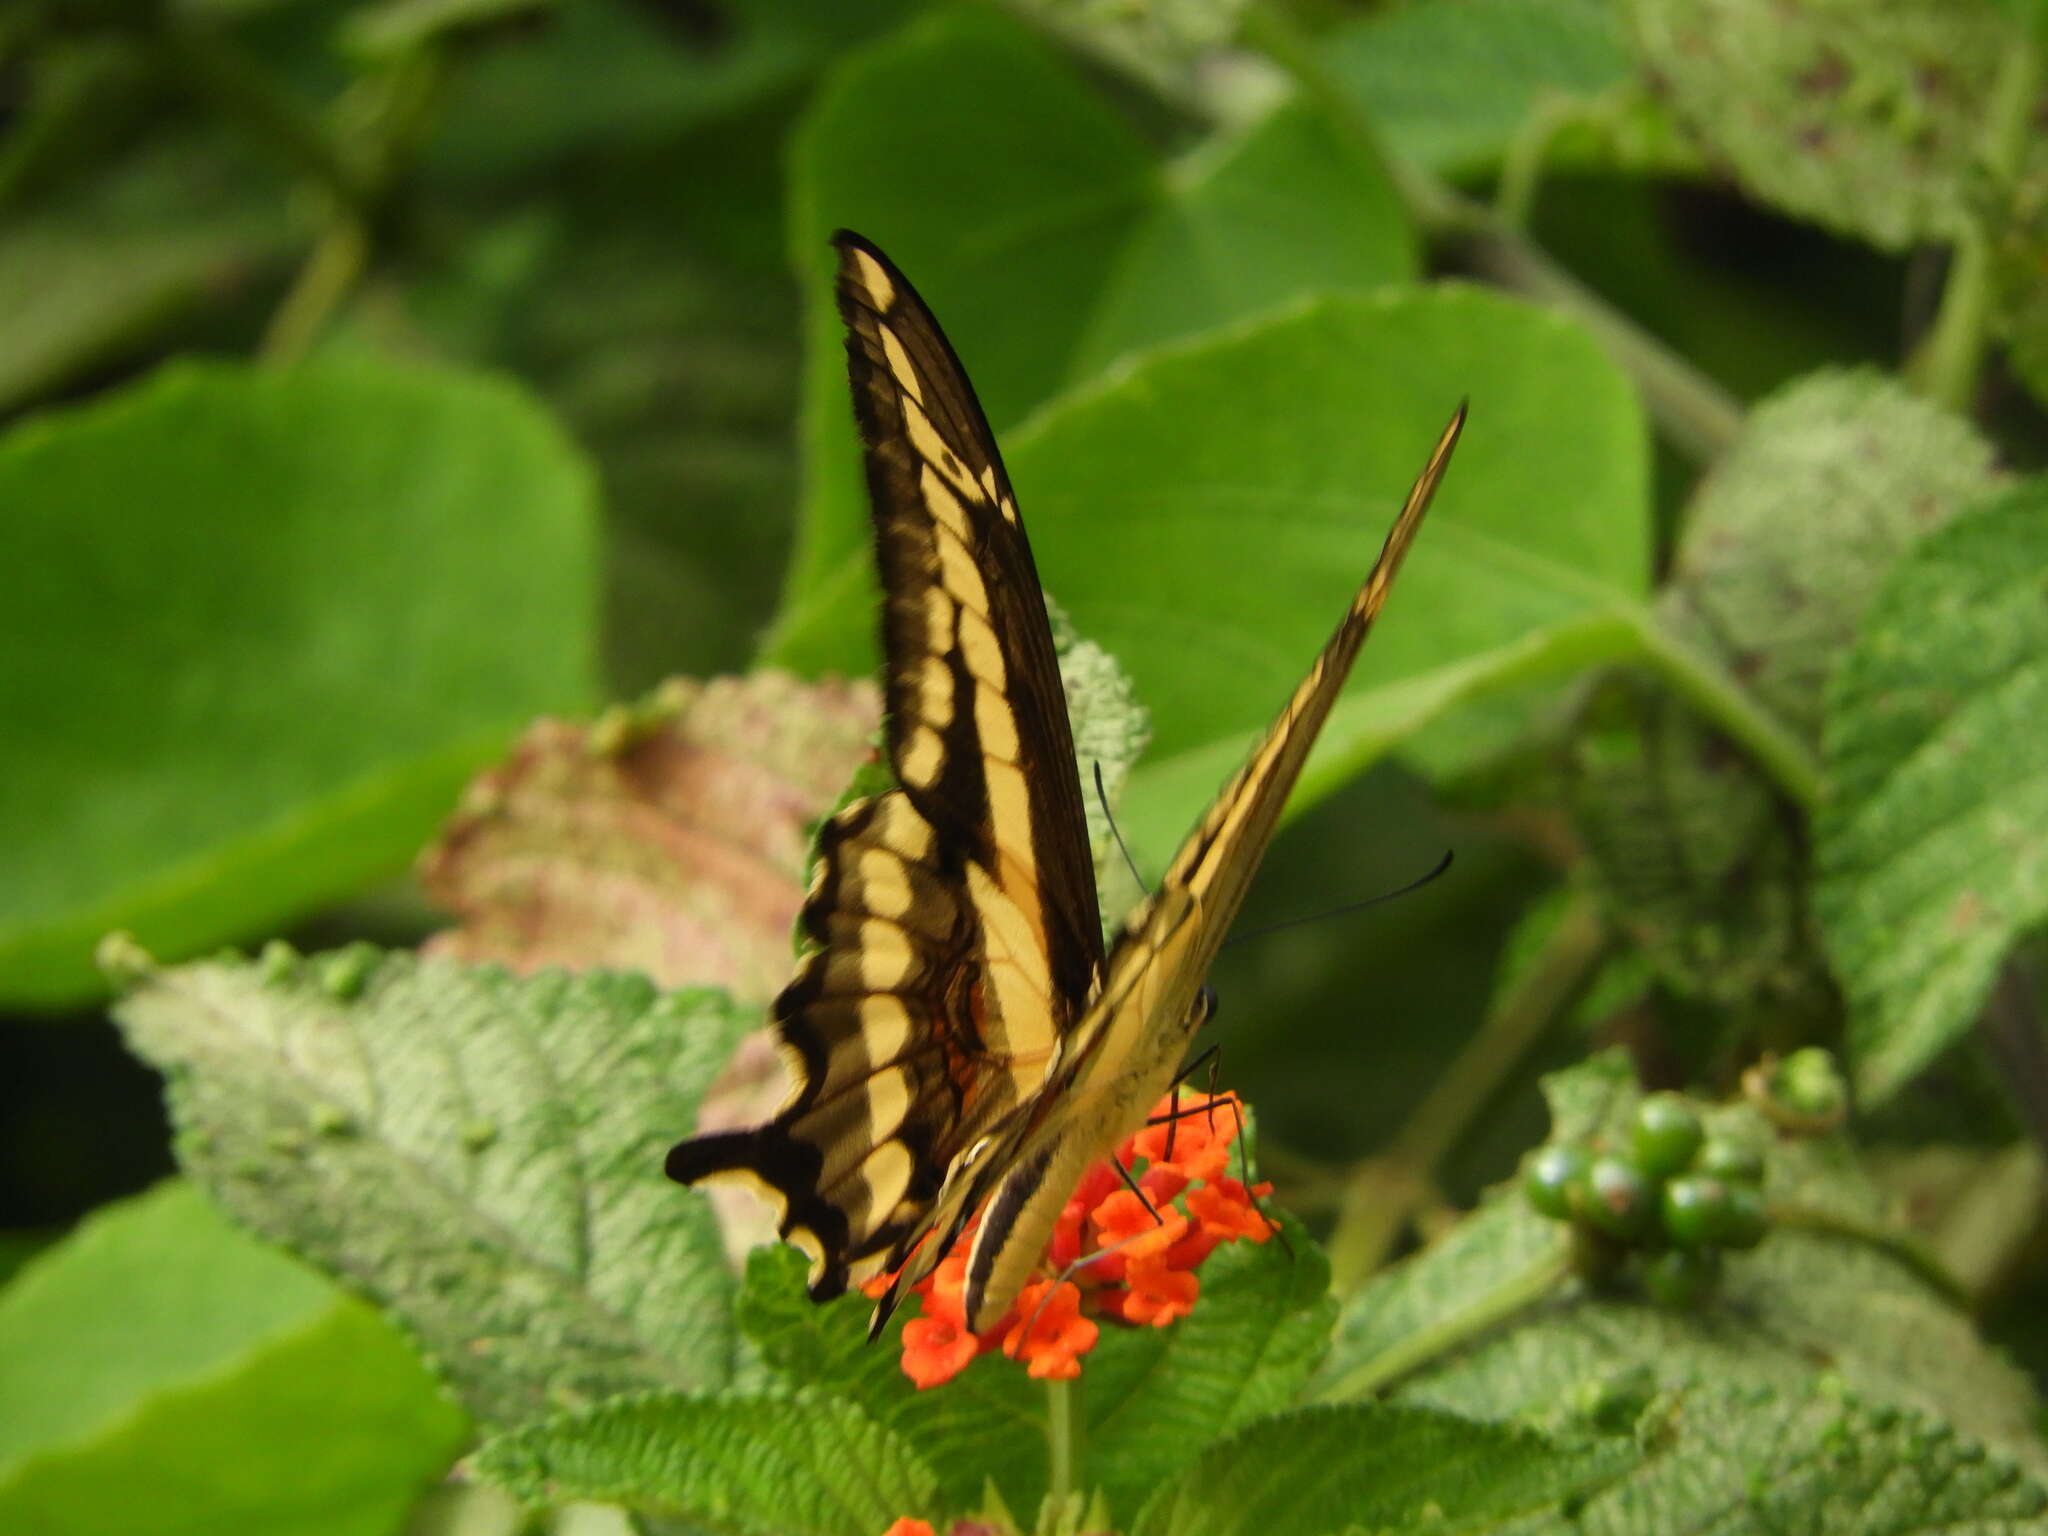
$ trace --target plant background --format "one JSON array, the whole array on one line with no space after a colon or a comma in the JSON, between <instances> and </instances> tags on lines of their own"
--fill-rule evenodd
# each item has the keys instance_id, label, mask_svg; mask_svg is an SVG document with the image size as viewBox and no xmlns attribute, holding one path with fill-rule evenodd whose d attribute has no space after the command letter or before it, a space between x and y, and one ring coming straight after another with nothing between
<instances>
[{"instance_id":1,"label":"plant background","mask_svg":"<svg viewBox=\"0 0 2048 1536\"><path fill-rule=\"evenodd\" d=\"M408 871L464 784L539 713L586 716L661 683L773 663L858 674L868 663L858 515L823 236L848 221L885 244L934 300L1002 430L1051 589L1135 676L1165 769L1136 778L1122 814L1151 863L1310 650L1439 421L1468 392L1476 415L1449 493L1504 530L1587 519L1585 578L1631 601L1663 583L1659 624L1712 654L1728 614L1784 624L1721 658L1813 754L1818 663L1839 653L1860 615L1807 631L1754 589L1759 569L1870 591L1892 572L1898 529L1833 530L1805 553L1771 542L1817 501L1915 497L1944 506L2042 464L2044 273L2037 166L1960 137L1996 100L2026 7L1890 4L1777 94L1698 38L1763 23L1743 4L1418 0L1402 5L925 7L904 1L45 4L0 18L0 543L15 571L1 623L0 1265L10 1271L173 1168L160 1084L110 1023L94 941L123 927L166 960L285 933L300 950L417 942L446 922ZM1249 939L1218 964L1227 1079L1258 1107L1267 1171L1320 1231L1379 1196L1423 1225L1507 1175L1548 1124L1536 1076L1619 1040L1653 1080L1724 1091L1757 1047L1839 1040L1846 1017L1799 908L1808 839L1760 832L1797 797L1668 702L1700 681L1637 653L1629 622L1430 574L1432 528L1376 642L1393 677L1429 674L1427 626L1468 636L1484 687L1434 675L1453 705L1364 714L1267 861L1244 928L1356 902L1458 853L1445 877L1392 905ZM203 1419L205 1397L286 1404L334 1362L403 1345L298 1265L228 1237L184 1186L70 1242L7 1304L10 1338L55 1341L0 1367L0 1403L68 1402L54 1427L0 1436L1 1494L50 1511ZM1953 1048L1974 1005L1923 1040L1881 1021L1868 1146L1971 1287L1983 1330L2040 1381L2048 1372L2040 1160L2025 1135L2042 1083L2025 932L2038 924L2038 875L1990 941L2012 1030ZM1297 401L1320 516L1359 524L1334 546L1282 527L1273 570L1240 522L1222 554L1187 553L1215 524L1090 521L1090 506L1159 494L1138 472L1185 450L1118 370L1138 355L1168 400L1227 414L1231 388ZM1446 1079L1538 958L1593 911L1623 937L1573 973L1586 995L1539 1013L1493 1083ZM455 1412L403 1384L352 1411L417 1428L418 1466L361 1468L350 1529L387 1528L464 1433ZM1666 350L1606 361L1588 303L1557 320L1430 274L1554 298L1562 268ZM2019 763L2007 829L1976 855L2037 869L2043 834ZM1400 1235L1352 1229L1337 1269L1371 1269ZM1360 344L1298 384L1301 339L1350 335ZM303 1529L339 1529L337 1495L304 1488ZM1745 407L1777 432L1732 445ZM2021 507L2008 548L2039 548ZM1827 5L1779 10L1824 30Z\"/></svg>"}]
</instances>

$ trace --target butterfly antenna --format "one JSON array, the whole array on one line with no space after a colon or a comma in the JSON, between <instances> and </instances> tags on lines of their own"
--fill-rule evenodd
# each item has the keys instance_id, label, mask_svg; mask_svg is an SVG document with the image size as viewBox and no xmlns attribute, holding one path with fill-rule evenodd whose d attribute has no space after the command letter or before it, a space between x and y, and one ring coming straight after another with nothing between
<instances>
[{"instance_id":1,"label":"butterfly antenna","mask_svg":"<svg viewBox=\"0 0 2048 1536\"><path fill-rule=\"evenodd\" d=\"M1097 759L1093 764L1093 777L1099 803L1104 813L1109 829L1129 871L1139 888L1149 896L1152 889L1141 873L1118 827L1107 797L1101 762Z\"/></svg>"},{"instance_id":2,"label":"butterfly antenna","mask_svg":"<svg viewBox=\"0 0 2048 1536\"><path fill-rule=\"evenodd\" d=\"M1396 889L1375 896L1320 912L1284 920L1270 925L1234 935L1225 942L1224 948L1306 924L1367 909L1409 895L1433 882L1450 868L1454 860L1454 850L1447 849L1437 864L1426 873Z\"/></svg>"}]
</instances>

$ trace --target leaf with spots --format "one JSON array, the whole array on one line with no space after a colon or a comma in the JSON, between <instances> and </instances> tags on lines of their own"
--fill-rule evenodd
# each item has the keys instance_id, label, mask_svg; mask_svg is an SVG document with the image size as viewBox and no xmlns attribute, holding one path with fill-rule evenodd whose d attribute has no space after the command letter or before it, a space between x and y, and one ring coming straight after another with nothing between
<instances>
[{"instance_id":1,"label":"leaf with spots","mask_svg":"<svg viewBox=\"0 0 2048 1536\"><path fill-rule=\"evenodd\" d=\"M1826 372L1795 382L1755 408L1739 437L1690 505L1672 579L1656 602L1657 623L1682 645L1715 661L1788 729L1818 746L1825 668L1849 641L1873 594L1910 544L1994 483L1990 447L1971 427L1874 372ZM1832 1018L1835 1005L1808 909L1805 839L1797 818L1752 762L1663 689L1637 673L1613 675L1588 697L1566 765L1569 803L1605 905L1670 985L1727 1009L1766 1007L1797 1016Z\"/></svg>"},{"instance_id":2,"label":"leaf with spots","mask_svg":"<svg viewBox=\"0 0 2048 1536\"><path fill-rule=\"evenodd\" d=\"M2025 44L2019 17L1990 0L1627 0L1631 34L1643 64L1685 127L1754 195L1779 208L1896 252L1920 241L1947 241L1973 231L1981 217L1996 128L1986 107L2005 60ZM2034 132L2015 172L2024 183L2048 176L2048 137Z\"/></svg>"},{"instance_id":3,"label":"leaf with spots","mask_svg":"<svg viewBox=\"0 0 2048 1536\"><path fill-rule=\"evenodd\" d=\"M699 1097L749 1019L712 991L663 994L640 976L549 972L530 978L359 948L302 960L276 945L259 961L228 958L157 970L134 952L122 957L136 982L117 1008L132 1048L167 1074L180 1161L240 1222L345 1280L396 1318L479 1421L505 1427L632 1390L720 1388L734 1381L742 1352L729 1316L735 1286L709 1206L662 1177L662 1149L693 1123Z\"/></svg>"},{"instance_id":4,"label":"leaf with spots","mask_svg":"<svg viewBox=\"0 0 2048 1536\"><path fill-rule=\"evenodd\" d=\"M2040 751L2040 725L2048 711L2048 482L2037 478L1980 503L1928 539L1892 573L1830 683L1824 749L1833 791L1817 824L1815 905L1837 974L1848 997L1857 1084L1865 1099L1881 1099L1901 1086L1972 1024L2016 939L2048 919L2048 760Z\"/></svg>"}]
</instances>

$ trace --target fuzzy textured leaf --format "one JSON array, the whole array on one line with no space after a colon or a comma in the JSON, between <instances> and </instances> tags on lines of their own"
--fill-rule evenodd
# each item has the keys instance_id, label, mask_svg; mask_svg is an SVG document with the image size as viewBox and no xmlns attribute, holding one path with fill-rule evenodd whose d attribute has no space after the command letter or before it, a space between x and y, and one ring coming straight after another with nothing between
<instances>
[{"instance_id":1,"label":"fuzzy textured leaf","mask_svg":"<svg viewBox=\"0 0 2048 1536\"><path fill-rule=\"evenodd\" d=\"M1692 502L1671 580L1656 603L1659 626L1733 676L1782 724L1818 747L1825 669L1849 641L1878 587L1910 544L1994 483L1990 447L1967 425L1873 372L1811 375L1759 404ZM1764 1002L1786 1013L1831 1016L1833 1004L1807 906L1804 838L1754 764L1657 684L1634 673L1610 678L1584 704L1566 780L1572 813L1606 906L1669 983L1728 1008Z\"/></svg>"},{"instance_id":2,"label":"fuzzy textured leaf","mask_svg":"<svg viewBox=\"0 0 2048 1536\"><path fill-rule=\"evenodd\" d=\"M277 924L404 868L470 773L536 712L577 707L594 691L594 489L584 461L551 420L507 384L473 375L357 359L282 371L187 365L167 369L132 389L21 425L0 444L0 511L15 562L38 573L0 609L0 686L9 725L0 744L0 846L7 848L8 878L0 884L0 996L48 1006L99 995L92 946L114 927L173 959Z\"/></svg>"},{"instance_id":3,"label":"fuzzy textured leaf","mask_svg":"<svg viewBox=\"0 0 2048 1536\"><path fill-rule=\"evenodd\" d=\"M1137 1507L1151 1490L1186 1470L1202 1447L1292 1403L1327 1347L1337 1305L1329 1294L1329 1262L1303 1229L1290 1223L1291 1257L1275 1238L1258 1245L1240 1241L1217 1250L1200 1269L1201 1294L1190 1316L1165 1329L1107 1331L1086 1363L1087 1439L1099 1482L1120 1514Z\"/></svg>"},{"instance_id":4,"label":"fuzzy textured leaf","mask_svg":"<svg viewBox=\"0 0 2048 1536\"><path fill-rule=\"evenodd\" d=\"M1895 251L1918 241L1955 239L1978 219L1983 163L1991 158L1985 105L2004 57L2022 43L2019 23L1993 0L1627 0L1633 43L1678 117L1716 160L1726 163L1748 191L1783 210ZM2022 175L2048 176L2048 136L2031 134Z\"/></svg>"},{"instance_id":5,"label":"fuzzy textured leaf","mask_svg":"<svg viewBox=\"0 0 2048 1536\"><path fill-rule=\"evenodd\" d=\"M383 1536L458 1450L468 1427L390 1326L363 1303L227 1224L190 1185L171 1184L96 1214L73 1235L38 1258L0 1297L0 1528L53 1536L179 1536L244 1529L298 1536Z\"/></svg>"},{"instance_id":6,"label":"fuzzy textured leaf","mask_svg":"<svg viewBox=\"0 0 2048 1536\"><path fill-rule=\"evenodd\" d=\"M1539 1517L1568 1520L1589 1494L1622 1476L1642 1455L1634 1444L1621 1436L1559 1444L1529 1430L1396 1404L1351 1404L1306 1408L1261 1419L1234 1437L1204 1451L1187 1475L1159 1487L1133 1526L1133 1536L1224 1536L1238 1532L1483 1532L1536 1529Z\"/></svg>"},{"instance_id":7,"label":"fuzzy textured leaf","mask_svg":"<svg viewBox=\"0 0 2048 1536\"><path fill-rule=\"evenodd\" d=\"M1923 542L1892 574L1831 682L1824 745L1833 791L1817 826L1815 902L1836 971L1849 998L1856 1081L1867 1099L1892 1093L1972 1023L2014 939L2048 918L2048 764L2037 749L2048 706L2048 608L2041 574L2048 569L2048 481L2032 480L1981 503Z\"/></svg>"},{"instance_id":8,"label":"fuzzy textured leaf","mask_svg":"<svg viewBox=\"0 0 2048 1536\"><path fill-rule=\"evenodd\" d=\"M357 948L301 961L278 945L256 963L231 958L146 973L117 1009L133 1047L167 1074L181 1160L239 1220L343 1278L398 1318L480 1421L503 1427L630 1390L717 1388L733 1380L739 1353L729 1314L734 1285L708 1204L668 1183L661 1170L665 1145L694 1127L698 1099L750 1019L713 992L662 994L640 976L549 972L530 978Z\"/></svg>"},{"instance_id":9,"label":"fuzzy textured leaf","mask_svg":"<svg viewBox=\"0 0 2048 1536\"><path fill-rule=\"evenodd\" d=\"M580 1416L557 1419L498 1437L480 1449L470 1464L526 1501L595 1500L669 1514L736 1536L874 1536L903 1513L931 1509L938 1488L932 1473L909 1441L873 1421L851 1404L813 1393L780 1398L648 1396L608 1403Z\"/></svg>"}]
</instances>

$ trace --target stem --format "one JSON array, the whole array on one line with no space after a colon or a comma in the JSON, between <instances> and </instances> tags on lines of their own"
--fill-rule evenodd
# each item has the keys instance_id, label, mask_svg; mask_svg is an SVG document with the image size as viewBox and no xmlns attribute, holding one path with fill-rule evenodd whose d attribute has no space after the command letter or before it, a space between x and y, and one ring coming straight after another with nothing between
<instances>
[{"instance_id":1,"label":"stem","mask_svg":"<svg viewBox=\"0 0 2048 1536\"><path fill-rule=\"evenodd\" d=\"M1979 220L1958 238L1935 322L1911 374L1925 396L1952 411L1968 415L1973 404L1987 346L1994 283L1995 233ZM1987 163L1992 180L2010 196L2025 153L2038 77L2038 56L2030 38L2016 37L2004 57L1994 85L1988 115Z\"/></svg>"},{"instance_id":2,"label":"stem","mask_svg":"<svg viewBox=\"0 0 2048 1536\"><path fill-rule=\"evenodd\" d=\"M1706 655L1668 631L1647 606L1626 610L1639 641L1641 658L1669 687L1726 736L1741 746L1786 796L1805 811L1816 809L1824 793L1823 772L1812 751Z\"/></svg>"},{"instance_id":3,"label":"stem","mask_svg":"<svg viewBox=\"0 0 2048 1536\"><path fill-rule=\"evenodd\" d=\"M2013 1101L2019 1119L2036 1145L2048 1150L2048 1037L2044 1037L2039 1016L2036 970L2023 953L2008 957L1979 1022L1979 1031L1998 1076Z\"/></svg>"},{"instance_id":4,"label":"stem","mask_svg":"<svg viewBox=\"0 0 2048 1536\"><path fill-rule=\"evenodd\" d=\"M1047 1381L1048 1411L1046 1424L1049 1458L1049 1483L1047 1499L1055 1507L1062 1507L1076 1488L1083 1455L1083 1426L1079 1406L1080 1387L1078 1378Z\"/></svg>"},{"instance_id":5,"label":"stem","mask_svg":"<svg viewBox=\"0 0 2048 1536\"><path fill-rule=\"evenodd\" d=\"M335 218L318 241L267 324L258 347L259 358L272 364L290 364L302 358L360 277L367 264L370 243L361 225L345 212L337 211Z\"/></svg>"},{"instance_id":6,"label":"stem","mask_svg":"<svg viewBox=\"0 0 2048 1536\"><path fill-rule=\"evenodd\" d=\"M1612 939L1589 897L1575 896L1539 952L1410 1116L1386 1153L1349 1181L1336 1225L1326 1245L1333 1271L1333 1291L1344 1296L1379 1268L1442 1158L1456 1145L1527 1051L1551 1029L1583 992L1612 948ZM1392 1200L1385 1163L1394 1165Z\"/></svg>"},{"instance_id":7,"label":"stem","mask_svg":"<svg viewBox=\"0 0 2048 1536\"><path fill-rule=\"evenodd\" d=\"M345 159L322 123L291 94L279 88L264 69L209 27L187 23L171 13L151 34L175 67L222 115L241 122L252 141L278 149L299 172L320 185L339 206L362 217L370 199L365 179Z\"/></svg>"},{"instance_id":8,"label":"stem","mask_svg":"<svg viewBox=\"0 0 2048 1536\"><path fill-rule=\"evenodd\" d=\"M1371 121L1276 0L1260 0L1245 13L1243 38L1275 61L1322 110L1365 167L1389 181L1427 237L1456 244L1472 271L1572 315L1589 329L1642 392L1650 410L1673 445L1699 463L1715 457L1739 431L1744 411L1738 400L1571 275L1502 218L1460 194L1427 171L1386 152Z\"/></svg>"},{"instance_id":9,"label":"stem","mask_svg":"<svg viewBox=\"0 0 2048 1536\"><path fill-rule=\"evenodd\" d=\"M1771 1205L1768 1214L1771 1227L1816 1231L1856 1241L1878 1249L1916 1275L1954 1305L1968 1309L1971 1300L1964 1288L1924 1244L1901 1230L1880 1223L1863 1221L1840 1213L1791 1204Z\"/></svg>"},{"instance_id":10,"label":"stem","mask_svg":"<svg viewBox=\"0 0 2048 1536\"><path fill-rule=\"evenodd\" d=\"M1316 1393L1316 1400L1328 1402L1351 1401L1376 1395L1439 1358L1461 1347L1549 1295L1570 1273L1570 1246L1561 1240L1551 1253L1491 1289L1459 1311L1399 1341L1345 1372L1334 1384Z\"/></svg>"}]
</instances>

